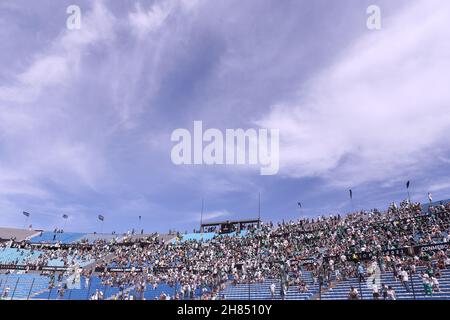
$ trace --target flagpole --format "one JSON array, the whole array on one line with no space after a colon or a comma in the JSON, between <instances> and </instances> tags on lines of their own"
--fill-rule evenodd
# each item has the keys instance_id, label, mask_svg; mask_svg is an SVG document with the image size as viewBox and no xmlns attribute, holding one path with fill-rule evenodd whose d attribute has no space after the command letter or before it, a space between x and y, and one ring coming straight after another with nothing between
<instances>
[{"instance_id":1,"label":"flagpole","mask_svg":"<svg viewBox=\"0 0 450 320\"><path fill-rule=\"evenodd\" d=\"M300 218L300 222L303 218L303 210L301 202L297 202L299 208Z\"/></svg>"},{"instance_id":2,"label":"flagpole","mask_svg":"<svg viewBox=\"0 0 450 320\"><path fill-rule=\"evenodd\" d=\"M352 213L356 212L355 211L353 200L353 194L352 189L349 190L350 196L350 200Z\"/></svg>"},{"instance_id":3,"label":"flagpole","mask_svg":"<svg viewBox=\"0 0 450 320\"><path fill-rule=\"evenodd\" d=\"M141 222L141 218L143 217L139 216L139 220L138 229L139 227L138 233L142 233L140 232L144 230L142 230Z\"/></svg>"},{"instance_id":4,"label":"flagpole","mask_svg":"<svg viewBox=\"0 0 450 320\"><path fill-rule=\"evenodd\" d=\"M258 228L260 228L261 220L261 194L259 191L258 196Z\"/></svg>"},{"instance_id":5,"label":"flagpole","mask_svg":"<svg viewBox=\"0 0 450 320\"><path fill-rule=\"evenodd\" d=\"M410 186L410 180L408 180L406 184L408 199L409 203L411 203L409 188Z\"/></svg>"},{"instance_id":6,"label":"flagpole","mask_svg":"<svg viewBox=\"0 0 450 320\"><path fill-rule=\"evenodd\" d=\"M200 232L203 236L203 229L202 225L203 223L203 219L204 203L204 199L202 198L201 214L200 221Z\"/></svg>"},{"instance_id":7,"label":"flagpole","mask_svg":"<svg viewBox=\"0 0 450 320\"><path fill-rule=\"evenodd\" d=\"M23 211L23 215L25 215L26 219L25 217L25 222L24 229L28 228L27 227L30 216L30 213Z\"/></svg>"}]
</instances>

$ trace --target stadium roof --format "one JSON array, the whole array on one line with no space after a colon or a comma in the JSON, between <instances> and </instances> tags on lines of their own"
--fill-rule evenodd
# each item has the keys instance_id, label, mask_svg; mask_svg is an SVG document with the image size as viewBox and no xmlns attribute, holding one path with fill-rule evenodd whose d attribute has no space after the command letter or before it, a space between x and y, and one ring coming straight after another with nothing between
<instances>
[{"instance_id":1,"label":"stadium roof","mask_svg":"<svg viewBox=\"0 0 450 320\"><path fill-rule=\"evenodd\" d=\"M16 237L16 241L20 241L28 239L40 233L38 232L40 231L32 230L21 229L9 228L0 228L0 240L9 240L14 237L15 239Z\"/></svg>"}]
</instances>

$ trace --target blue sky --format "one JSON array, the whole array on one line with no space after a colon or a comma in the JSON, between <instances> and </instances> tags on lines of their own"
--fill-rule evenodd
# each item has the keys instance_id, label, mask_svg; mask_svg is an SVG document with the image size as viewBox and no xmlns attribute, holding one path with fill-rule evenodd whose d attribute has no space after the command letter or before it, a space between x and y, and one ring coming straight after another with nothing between
<instances>
[{"instance_id":1,"label":"blue sky","mask_svg":"<svg viewBox=\"0 0 450 320\"><path fill-rule=\"evenodd\" d=\"M256 217L260 191L262 219L279 221L297 218L300 214L296 202L303 202L303 215L346 213L352 208L348 198L348 188L354 189L354 208L386 207L389 202L406 198L405 182L410 179L412 200L425 201L427 192L432 192L434 199L450 198L450 94L448 76L450 72L450 4L447 0L385 1L342 0L288 1L263 0L237 1L176 0L154 1L31 1L15 0L0 3L0 218L0 225L23 227L25 221L22 211L29 211L34 228L50 229L63 225L61 214L69 214L66 230L99 231L98 213L107 217L102 230L122 232L138 226L138 215L142 216L142 227L149 231L190 230L199 225L201 198L205 198L205 216L212 220ZM273 176L260 176L258 168L246 166L174 166L170 158L172 130L192 127L195 119L210 128L280 128L280 172ZM82 10L81 30L66 30L66 7L77 4ZM381 7L382 30L368 30L366 9L371 3Z\"/></svg>"}]
</instances>

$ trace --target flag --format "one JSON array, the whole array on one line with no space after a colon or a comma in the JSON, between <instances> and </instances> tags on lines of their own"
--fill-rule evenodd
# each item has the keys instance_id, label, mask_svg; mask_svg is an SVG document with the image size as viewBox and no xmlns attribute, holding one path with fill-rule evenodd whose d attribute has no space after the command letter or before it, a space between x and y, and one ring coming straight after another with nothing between
<instances>
[{"instance_id":1,"label":"flag","mask_svg":"<svg viewBox=\"0 0 450 320\"><path fill-rule=\"evenodd\" d=\"M69 218L68 217L68 215L67 214L63 214L62 218L65 219Z\"/></svg>"},{"instance_id":2,"label":"flag","mask_svg":"<svg viewBox=\"0 0 450 320\"><path fill-rule=\"evenodd\" d=\"M23 214L24 216L29 217L30 215L30 213L24 211Z\"/></svg>"},{"instance_id":3,"label":"flag","mask_svg":"<svg viewBox=\"0 0 450 320\"><path fill-rule=\"evenodd\" d=\"M139 220L141 220L141 218L143 217L139 216Z\"/></svg>"},{"instance_id":4,"label":"flag","mask_svg":"<svg viewBox=\"0 0 450 320\"><path fill-rule=\"evenodd\" d=\"M433 199L432 198L432 194L430 193L428 193L428 198L430 202L431 203Z\"/></svg>"},{"instance_id":5,"label":"flag","mask_svg":"<svg viewBox=\"0 0 450 320\"><path fill-rule=\"evenodd\" d=\"M351 188L349 191L350 199L352 199L353 195Z\"/></svg>"},{"instance_id":6,"label":"flag","mask_svg":"<svg viewBox=\"0 0 450 320\"><path fill-rule=\"evenodd\" d=\"M406 184L406 188L409 189L410 183L409 179Z\"/></svg>"},{"instance_id":7,"label":"flag","mask_svg":"<svg viewBox=\"0 0 450 320\"><path fill-rule=\"evenodd\" d=\"M301 202L298 202L298 205L301 209L302 207L302 206Z\"/></svg>"},{"instance_id":8,"label":"flag","mask_svg":"<svg viewBox=\"0 0 450 320\"><path fill-rule=\"evenodd\" d=\"M104 221L104 216L102 215L98 215L98 218L100 221Z\"/></svg>"}]
</instances>

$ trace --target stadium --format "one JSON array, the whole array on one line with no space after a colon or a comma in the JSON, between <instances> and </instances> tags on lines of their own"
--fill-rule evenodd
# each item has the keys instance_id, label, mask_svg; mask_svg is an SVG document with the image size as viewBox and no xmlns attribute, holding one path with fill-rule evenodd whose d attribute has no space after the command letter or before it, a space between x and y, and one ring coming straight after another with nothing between
<instances>
[{"instance_id":1,"label":"stadium","mask_svg":"<svg viewBox=\"0 0 450 320\"><path fill-rule=\"evenodd\" d=\"M239 300L307 300L311 299L336 300L348 299L419 300L450 300L450 201L441 201L424 206L405 200L398 205L393 202L385 213L377 210L355 212L344 216L320 217L280 223L264 222L259 220L225 221L201 225L197 233L149 234L136 234L134 230L123 235L73 233L62 230L46 231L0 228L0 286L3 299L122 300Z\"/></svg>"},{"instance_id":2,"label":"stadium","mask_svg":"<svg viewBox=\"0 0 450 320\"><path fill-rule=\"evenodd\" d=\"M44 314L54 315L53 305L68 305L59 317L75 310L90 314L83 306L100 305L118 317L123 304L143 306L146 317L158 309L181 318L251 315L269 318L293 306L296 316L304 316L303 306L310 307L317 318L328 305L341 305L350 317L388 309L366 308L359 313L352 306L380 305L411 306L447 304L450 299L450 44L450 0L175 0L1 0L0 5L0 305L15 308L11 315L23 310L41 314L31 305L45 308Z\"/></svg>"}]
</instances>

